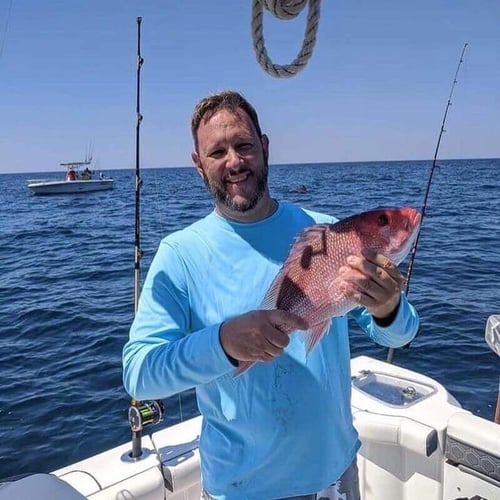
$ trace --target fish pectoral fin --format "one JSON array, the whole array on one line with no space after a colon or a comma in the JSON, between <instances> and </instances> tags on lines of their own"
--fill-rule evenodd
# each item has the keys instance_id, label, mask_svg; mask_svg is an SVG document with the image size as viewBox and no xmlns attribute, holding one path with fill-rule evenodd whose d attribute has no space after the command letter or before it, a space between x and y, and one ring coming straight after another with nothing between
<instances>
[{"instance_id":1,"label":"fish pectoral fin","mask_svg":"<svg viewBox=\"0 0 500 500\"><path fill-rule=\"evenodd\" d=\"M334 304L341 301L345 298L345 283L341 277L337 277L330 282L327 286L327 290L330 303Z\"/></svg>"},{"instance_id":2,"label":"fish pectoral fin","mask_svg":"<svg viewBox=\"0 0 500 500\"><path fill-rule=\"evenodd\" d=\"M303 334L306 344L306 353L309 354L329 329L332 321L332 317L322 322L315 325L303 332Z\"/></svg>"},{"instance_id":3,"label":"fish pectoral fin","mask_svg":"<svg viewBox=\"0 0 500 500\"><path fill-rule=\"evenodd\" d=\"M328 307L328 314L332 316L343 316L358 305L346 296L345 283L342 279L338 278L330 282L327 289L330 303Z\"/></svg>"}]
</instances>

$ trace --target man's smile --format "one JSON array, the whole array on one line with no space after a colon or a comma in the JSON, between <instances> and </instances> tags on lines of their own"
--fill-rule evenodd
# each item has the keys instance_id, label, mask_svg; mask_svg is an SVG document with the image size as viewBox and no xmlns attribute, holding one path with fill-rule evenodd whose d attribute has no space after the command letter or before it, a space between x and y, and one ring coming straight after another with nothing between
<instances>
[{"instance_id":1,"label":"man's smile","mask_svg":"<svg viewBox=\"0 0 500 500\"><path fill-rule=\"evenodd\" d=\"M243 182L247 180L251 173L249 171L245 171L237 174L231 175L229 175L226 179L226 183L233 184L238 184Z\"/></svg>"}]
</instances>

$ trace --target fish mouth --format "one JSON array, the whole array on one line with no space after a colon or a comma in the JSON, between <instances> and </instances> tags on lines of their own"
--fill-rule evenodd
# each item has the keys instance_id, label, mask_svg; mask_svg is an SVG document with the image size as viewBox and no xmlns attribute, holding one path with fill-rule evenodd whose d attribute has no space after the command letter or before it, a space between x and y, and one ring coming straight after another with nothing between
<instances>
[{"instance_id":1,"label":"fish mouth","mask_svg":"<svg viewBox=\"0 0 500 500\"><path fill-rule=\"evenodd\" d=\"M420 210L412 208L410 208L403 211L403 214L406 219L404 223L404 229L410 233L410 238L412 241L417 234L422 220L422 216Z\"/></svg>"},{"instance_id":2,"label":"fish mouth","mask_svg":"<svg viewBox=\"0 0 500 500\"><path fill-rule=\"evenodd\" d=\"M419 209L411 209L411 213L407 214L409 225L408 229L410 233L406 247L407 245L410 249L417 237L422 219L422 215Z\"/></svg>"},{"instance_id":3,"label":"fish mouth","mask_svg":"<svg viewBox=\"0 0 500 500\"><path fill-rule=\"evenodd\" d=\"M405 259L415 242L416 241L422 219L422 215L419 209L409 208L403 212L406 219L404 225L404 229L407 235L406 241L398 240L393 248L394 253L393 258L394 262L398 265Z\"/></svg>"},{"instance_id":4,"label":"fish mouth","mask_svg":"<svg viewBox=\"0 0 500 500\"><path fill-rule=\"evenodd\" d=\"M411 222L414 227L417 228L420 226L422 218L422 215L420 210L415 210L415 211L411 217Z\"/></svg>"}]
</instances>

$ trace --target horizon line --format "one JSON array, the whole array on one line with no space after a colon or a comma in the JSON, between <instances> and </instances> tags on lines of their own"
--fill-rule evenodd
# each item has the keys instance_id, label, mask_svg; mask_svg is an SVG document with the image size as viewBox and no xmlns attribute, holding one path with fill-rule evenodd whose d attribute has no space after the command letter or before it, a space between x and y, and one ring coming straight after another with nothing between
<instances>
[{"instance_id":1,"label":"horizon line","mask_svg":"<svg viewBox=\"0 0 500 500\"><path fill-rule=\"evenodd\" d=\"M403 162L408 163L413 163L430 162L435 161L431 158L426 159L410 160L397 159L399 160L361 160L339 161L329 161L290 163L291 162L270 163L269 167L289 166L330 165L361 164L359 163L399 163ZM468 157L466 158L441 158L436 160L437 162L442 161L457 161L480 160L500 160L500 157ZM0 172L0 175L27 174L61 173L61 170L26 171L16 171ZM194 168L194 165L182 165L180 166L141 166L140 170L165 169L175 169ZM136 170L136 167L114 167L102 168L100 167L91 169L95 171L124 170Z\"/></svg>"}]
</instances>

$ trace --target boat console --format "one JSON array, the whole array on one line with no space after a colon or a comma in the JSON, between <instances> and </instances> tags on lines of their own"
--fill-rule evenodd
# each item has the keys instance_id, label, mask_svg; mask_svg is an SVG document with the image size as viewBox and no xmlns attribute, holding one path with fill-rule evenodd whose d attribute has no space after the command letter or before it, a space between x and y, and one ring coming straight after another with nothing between
<instances>
[{"instance_id":1,"label":"boat console","mask_svg":"<svg viewBox=\"0 0 500 500\"><path fill-rule=\"evenodd\" d=\"M362 356L351 360L352 384L352 407L354 424L358 431L362 445L357 457L360 474L361 495L364 500L377 500L381 498L388 500L466 500L470 499L489 500L500 498L500 426L477 416L462 408L453 396L438 382L418 373L368 357Z\"/></svg>"}]
</instances>

